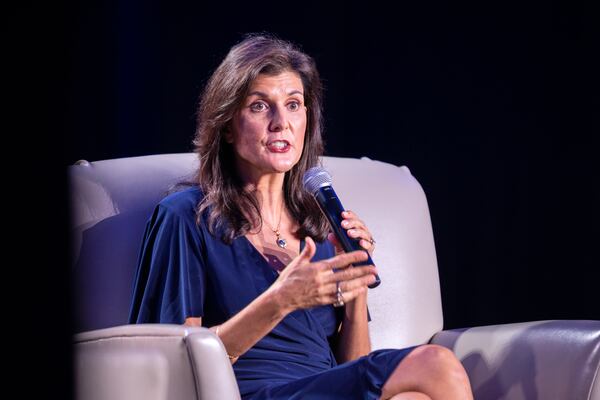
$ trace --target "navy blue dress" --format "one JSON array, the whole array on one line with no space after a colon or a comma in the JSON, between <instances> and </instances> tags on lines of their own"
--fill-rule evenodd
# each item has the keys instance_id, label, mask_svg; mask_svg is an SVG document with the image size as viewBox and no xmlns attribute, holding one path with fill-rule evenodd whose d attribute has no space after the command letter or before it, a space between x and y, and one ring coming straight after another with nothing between
<instances>
[{"instance_id":1,"label":"navy blue dress","mask_svg":"<svg viewBox=\"0 0 600 400\"><path fill-rule=\"evenodd\" d=\"M228 245L219 240L220 230L215 237L208 231L204 215L201 224L197 225L195 211L202 194L197 186L166 196L158 205L147 223L139 259L129 323L163 323L182 324L187 317L202 317L202 326L211 326L223 323L246 306L267 289L279 276L246 237L241 236ZM351 362L338 365L331 348L335 333L343 317L343 309L328 305L308 309L298 310L286 316L272 331L259 341L232 365L243 399L378 399L383 385L398 364L412 348L401 349L378 350ZM317 248L313 261L335 256L334 246L327 241L316 242ZM300 249L305 245L302 239Z\"/></svg>"}]
</instances>

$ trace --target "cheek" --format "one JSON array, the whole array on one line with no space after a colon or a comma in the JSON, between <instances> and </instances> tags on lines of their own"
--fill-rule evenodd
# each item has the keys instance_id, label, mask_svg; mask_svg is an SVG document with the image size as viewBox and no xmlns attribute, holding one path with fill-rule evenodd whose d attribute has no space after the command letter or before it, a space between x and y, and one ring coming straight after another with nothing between
<instances>
[{"instance_id":1,"label":"cheek","mask_svg":"<svg viewBox=\"0 0 600 400\"><path fill-rule=\"evenodd\" d=\"M303 142L306 132L307 122L307 118L306 114L302 115L299 115L294 118L293 119L293 124L295 127L295 131L297 139L297 141L302 142Z\"/></svg>"},{"instance_id":2,"label":"cheek","mask_svg":"<svg viewBox=\"0 0 600 400\"><path fill-rule=\"evenodd\" d=\"M301 124L301 129L298 131L300 132L298 135L298 145L302 147L300 147L301 149L305 146L304 145L306 139L307 131L306 133L307 127L307 122L305 117Z\"/></svg>"},{"instance_id":3,"label":"cheek","mask_svg":"<svg viewBox=\"0 0 600 400\"><path fill-rule=\"evenodd\" d=\"M239 148L255 147L260 146L260 142L262 135L263 130L262 125L259 121L255 121L247 119L240 121L236 124L235 131L233 138L236 147Z\"/></svg>"},{"instance_id":4,"label":"cheek","mask_svg":"<svg viewBox=\"0 0 600 400\"><path fill-rule=\"evenodd\" d=\"M241 135L236 138L234 145L235 152L238 156L244 159L248 159L252 158L257 155L260 151L259 147L261 143L257 143L255 139L254 141L249 135Z\"/></svg>"}]
</instances>

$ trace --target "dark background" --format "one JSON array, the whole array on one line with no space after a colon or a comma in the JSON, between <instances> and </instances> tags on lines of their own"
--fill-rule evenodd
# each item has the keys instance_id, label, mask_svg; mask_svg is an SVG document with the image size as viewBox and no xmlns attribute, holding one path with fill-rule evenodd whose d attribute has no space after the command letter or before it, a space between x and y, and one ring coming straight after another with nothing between
<instances>
[{"instance_id":1,"label":"dark background","mask_svg":"<svg viewBox=\"0 0 600 400\"><path fill-rule=\"evenodd\" d=\"M21 305L29 311L24 330L40 341L36 349L48 362L40 366L52 372L40 387L68 395L70 372L70 303L70 274L66 255L67 219L65 166L80 159L95 160L191 150L197 100L204 83L228 50L246 32L268 31L295 42L315 58L326 87L325 103L327 155L370 158L409 167L427 193L434 230L442 288L445 328L546 319L600 319L598 303L598 166L597 42L594 35L599 21L589 2L425 2L384 6L374 1L325 6L308 2L249 2L244 5L141 1L93 1L75 3L25 4L9 9L3 29L9 107L5 109L5 169L8 204L20 206L10 245L21 246L27 261L10 270L26 278L27 294ZM15 367L26 372L30 366L26 359ZM20 307L11 307L19 319L24 317ZM17 156L20 163L6 162L11 153Z\"/></svg>"}]
</instances>

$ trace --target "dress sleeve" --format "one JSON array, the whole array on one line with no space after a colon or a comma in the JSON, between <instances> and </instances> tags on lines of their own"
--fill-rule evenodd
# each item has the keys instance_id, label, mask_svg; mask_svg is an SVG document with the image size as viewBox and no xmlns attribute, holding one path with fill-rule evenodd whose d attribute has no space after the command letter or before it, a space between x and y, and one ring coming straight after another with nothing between
<instances>
[{"instance_id":1,"label":"dress sleeve","mask_svg":"<svg viewBox=\"0 0 600 400\"><path fill-rule=\"evenodd\" d=\"M205 289L205 265L202 255L202 243L200 232L193 218L179 213L160 203L147 223L138 260L138 266L134 284L133 299L129 317L129 323L165 323L182 324L187 317L199 317L203 316Z\"/></svg>"}]
</instances>

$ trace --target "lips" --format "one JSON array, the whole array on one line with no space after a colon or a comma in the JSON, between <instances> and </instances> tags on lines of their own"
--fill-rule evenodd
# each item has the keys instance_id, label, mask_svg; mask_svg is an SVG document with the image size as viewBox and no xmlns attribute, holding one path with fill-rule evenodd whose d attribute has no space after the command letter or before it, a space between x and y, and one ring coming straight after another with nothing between
<instances>
[{"instance_id":1,"label":"lips","mask_svg":"<svg viewBox=\"0 0 600 400\"><path fill-rule=\"evenodd\" d=\"M266 146L270 152L283 153L288 151L291 147L290 143L286 140L273 140L269 142L268 142Z\"/></svg>"}]
</instances>

